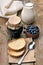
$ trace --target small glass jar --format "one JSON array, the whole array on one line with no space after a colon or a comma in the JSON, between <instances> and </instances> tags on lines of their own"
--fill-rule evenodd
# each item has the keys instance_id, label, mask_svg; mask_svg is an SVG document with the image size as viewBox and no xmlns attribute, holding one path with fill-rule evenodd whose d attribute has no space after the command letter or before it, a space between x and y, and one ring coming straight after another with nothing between
<instances>
[{"instance_id":1,"label":"small glass jar","mask_svg":"<svg viewBox=\"0 0 43 65\"><path fill-rule=\"evenodd\" d=\"M21 18L17 16L12 16L14 17L9 18L8 22L6 24L8 31L8 32L10 36L10 38L19 38L22 32L23 28L22 24L21 23Z\"/></svg>"}]
</instances>

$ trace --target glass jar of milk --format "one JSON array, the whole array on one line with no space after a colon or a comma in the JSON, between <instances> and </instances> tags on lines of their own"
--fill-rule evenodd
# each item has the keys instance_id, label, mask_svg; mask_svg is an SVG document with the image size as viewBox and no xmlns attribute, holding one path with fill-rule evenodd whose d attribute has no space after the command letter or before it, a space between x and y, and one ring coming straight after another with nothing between
<instances>
[{"instance_id":1,"label":"glass jar of milk","mask_svg":"<svg viewBox=\"0 0 43 65\"><path fill-rule=\"evenodd\" d=\"M24 23L29 24L30 24L34 21L35 17L34 6L34 4L30 2L28 3L26 3L23 8L21 15L21 18Z\"/></svg>"}]
</instances>

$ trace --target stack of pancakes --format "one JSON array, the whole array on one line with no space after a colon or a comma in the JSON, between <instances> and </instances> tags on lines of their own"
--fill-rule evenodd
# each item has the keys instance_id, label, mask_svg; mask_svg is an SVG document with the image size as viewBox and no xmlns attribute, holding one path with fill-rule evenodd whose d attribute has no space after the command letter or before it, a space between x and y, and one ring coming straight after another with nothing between
<instances>
[{"instance_id":1,"label":"stack of pancakes","mask_svg":"<svg viewBox=\"0 0 43 65\"><path fill-rule=\"evenodd\" d=\"M8 49L9 47L8 54L14 57L18 57L22 56L25 52L26 48L26 42L24 38L19 38L21 39L13 40L12 41L8 43Z\"/></svg>"}]
</instances>

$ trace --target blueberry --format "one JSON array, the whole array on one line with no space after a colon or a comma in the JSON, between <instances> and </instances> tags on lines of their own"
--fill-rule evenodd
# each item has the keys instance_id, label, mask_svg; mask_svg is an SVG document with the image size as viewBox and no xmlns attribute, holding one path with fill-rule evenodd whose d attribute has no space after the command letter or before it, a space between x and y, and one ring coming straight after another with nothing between
<instances>
[{"instance_id":1,"label":"blueberry","mask_svg":"<svg viewBox=\"0 0 43 65\"><path fill-rule=\"evenodd\" d=\"M32 34L33 33L32 29L30 33Z\"/></svg>"},{"instance_id":2,"label":"blueberry","mask_svg":"<svg viewBox=\"0 0 43 65\"><path fill-rule=\"evenodd\" d=\"M31 29L32 29L33 26L28 27Z\"/></svg>"},{"instance_id":3,"label":"blueberry","mask_svg":"<svg viewBox=\"0 0 43 65\"><path fill-rule=\"evenodd\" d=\"M36 28L33 29L36 30Z\"/></svg>"},{"instance_id":4,"label":"blueberry","mask_svg":"<svg viewBox=\"0 0 43 65\"><path fill-rule=\"evenodd\" d=\"M29 29L30 32L32 29Z\"/></svg>"},{"instance_id":5,"label":"blueberry","mask_svg":"<svg viewBox=\"0 0 43 65\"><path fill-rule=\"evenodd\" d=\"M36 30L37 34L39 31L40 30Z\"/></svg>"},{"instance_id":6,"label":"blueberry","mask_svg":"<svg viewBox=\"0 0 43 65\"><path fill-rule=\"evenodd\" d=\"M34 29L34 27L31 28Z\"/></svg>"},{"instance_id":7,"label":"blueberry","mask_svg":"<svg viewBox=\"0 0 43 65\"><path fill-rule=\"evenodd\" d=\"M34 29L31 30L34 31Z\"/></svg>"},{"instance_id":8,"label":"blueberry","mask_svg":"<svg viewBox=\"0 0 43 65\"><path fill-rule=\"evenodd\" d=\"M34 32L31 33L34 34Z\"/></svg>"},{"instance_id":9,"label":"blueberry","mask_svg":"<svg viewBox=\"0 0 43 65\"><path fill-rule=\"evenodd\" d=\"M26 32L29 32L31 34L37 34L39 32L39 28L37 26L33 26L32 25L28 26L26 30L28 31Z\"/></svg>"},{"instance_id":10,"label":"blueberry","mask_svg":"<svg viewBox=\"0 0 43 65\"><path fill-rule=\"evenodd\" d=\"M34 31L34 34L36 34L36 31Z\"/></svg>"}]
</instances>

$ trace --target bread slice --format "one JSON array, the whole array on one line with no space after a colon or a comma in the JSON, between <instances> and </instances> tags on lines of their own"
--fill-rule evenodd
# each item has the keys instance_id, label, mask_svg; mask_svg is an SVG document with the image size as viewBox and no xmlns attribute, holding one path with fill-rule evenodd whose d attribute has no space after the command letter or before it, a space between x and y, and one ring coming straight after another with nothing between
<instances>
[{"instance_id":1,"label":"bread slice","mask_svg":"<svg viewBox=\"0 0 43 65\"><path fill-rule=\"evenodd\" d=\"M14 41L13 39L13 41L8 43L8 47L13 50L19 51L25 48L26 47L26 43L24 38L21 38Z\"/></svg>"},{"instance_id":2,"label":"bread slice","mask_svg":"<svg viewBox=\"0 0 43 65\"><path fill-rule=\"evenodd\" d=\"M11 56L16 57L20 57L25 53L25 49L24 49L21 51L17 52L13 50L8 50L8 54Z\"/></svg>"}]
</instances>

